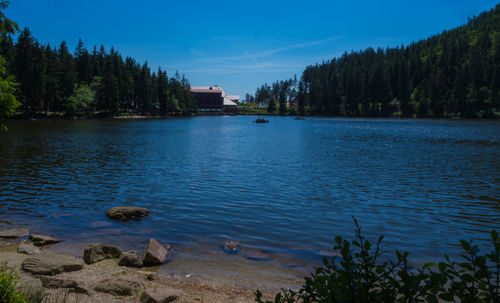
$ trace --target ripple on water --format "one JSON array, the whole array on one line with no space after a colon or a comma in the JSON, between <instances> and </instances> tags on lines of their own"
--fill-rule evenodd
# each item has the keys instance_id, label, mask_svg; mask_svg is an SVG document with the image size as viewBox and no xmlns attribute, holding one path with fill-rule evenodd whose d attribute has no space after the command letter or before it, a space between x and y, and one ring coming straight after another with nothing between
<instances>
[{"instance_id":1,"label":"ripple on water","mask_svg":"<svg viewBox=\"0 0 500 303\"><path fill-rule=\"evenodd\" d=\"M263 263L262 270L271 263L281 275L280 269L303 269L319 263L322 256L332 249L334 235L352 237L353 223L352 216L356 216L370 240L385 234L385 251L409 250L414 261L441 258L443 251L456 256L458 239L486 239L491 229L500 229L500 177L498 167L500 160L500 123L489 121L458 121L312 118L300 122L284 117L272 117L269 125L256 127L249 117L200 117L191 119L128 121L102 120L72 121L9 121L9 134L0 138L0 192L0 227L29 224L44 232L69 240L62 247L84 242L110 242L140 251L149 237L178 246L179 271L202 256L204 264L224 267L244 261L241 269ZM106 209L118 205L134 205L150 208L150 216L139 222L126 223L108 222L104 215ZM223 239L235 239L243 242L243 251L233 259L227 259L218 249Z\"/></svg>"}]
</instances>

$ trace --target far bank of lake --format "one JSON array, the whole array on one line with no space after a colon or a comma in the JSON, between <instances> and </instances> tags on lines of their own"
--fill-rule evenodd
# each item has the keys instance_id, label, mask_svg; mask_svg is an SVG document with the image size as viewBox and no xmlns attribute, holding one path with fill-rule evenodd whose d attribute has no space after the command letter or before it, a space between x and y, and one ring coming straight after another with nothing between
<instances>
[{"instance_id":1,"label":"far bank of lake","mask_svg":"<svg viewBox=\"0 0 500 303\"><path fill-rule=\"evenodd\" d=\"M0 228L27 227L34 231L56 236L65 240L53 247L78 255L89 242L102 242L140 251L151 236L175 247L174 260L161 268L168 273L209 275L238 276L242 279L260 279L265 275L295 276L305 273L331 251L335 234L351 238L353 229L352 216L356 217L369 237L385 235L385 251L399 249L411 251L410 259L415 262L435 261L445 253L456 255L458 239L487 239L491 229L500 230L500 121L318 118L307 117L303 122L289 117L267 116L269 124L253 124L254 116L209 116L177 119L126 119L7 121L9 132L0 135ZM104 216L105 210L118 205L147 206L151 215L139 222L112 222ZM220 247L225 239L240 240L243 249L236 255L225 254Z\"/></svg>"}]
</instances>

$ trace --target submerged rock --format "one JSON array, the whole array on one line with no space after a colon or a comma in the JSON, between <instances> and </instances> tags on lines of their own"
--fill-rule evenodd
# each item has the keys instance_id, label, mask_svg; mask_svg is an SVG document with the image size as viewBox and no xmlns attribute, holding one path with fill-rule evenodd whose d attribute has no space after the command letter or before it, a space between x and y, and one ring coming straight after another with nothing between
<instances>
[{"instance_id":1,"label":"submerged rock","mask_svg":"<svg viewBox=\"0 0 500 303\"><path fill-rule=\"evenodd\" d=\"M53 237L40 234L33 234L33 232L30 236L30 240L32 241L34 245L38 246L42 246L50 244L54 244L59 242L62 240Z\"/></svg>"},{"instance_id":2,"label":"submerged rock","mask_svg":"<svg viewBox=\"0 0 500 303\"><path fill-rule=\"evenodd\" d=\"M122 252L119 258L119 260L118 265L122 266L131 267L135 267L139 268L143 266L143 262L140 260L135 251L131 251L133 252Z\"/></svg>"},{"instance_id":3,"label":"submerged rock","mask_svg":"<svg viewBox=\"0 0 500 303\"><path fill-rule=\"evenodd\" d=\"M241 249L241 245L239 241L228 240L224 242L221 248L226 253L233 254L237 254Z\"/></svg>"},{"instance_id":4,"label":"submerged rock","mask_svg":"<svg viewBox=\"0 0 500 303\"><path fill-rule=\"evenodd\" d=\"M28 243L21 243L17 248L17 252L20 253L31 255L37 254L42 252L40 248L37 247L32 244Z\"/></svg>"},{"instance_id":5,"label":"submerged rock","mask_svg":"<svg viewBox=\"0 0 500 303\"><path fill-rule=\"evenodd\" d=\"M183 291L177 289L167 288L150 288L145 290L141 296L141 303L164 303L173 302L183 294Z\"/></svg>"},{"instance_id":6,"label":"submerged rock","mask_svg":"<svg viewBox=\"0 0 500 303\"><path fill-rule=\"evenodd\" d=\"M7 229L0 231L0 238L17 238L21 237L26 236L29 234L29 230L25 228L15 228L11 229Z\"/></svg>"},{"instance_id":7,"label":"submerged rock","mask_svg":"<svg viewBox=\"0 0 500 303\"><path fill-rule=\"evenodd\" d=\"M137 282L125 280L119 280L121 279L115 280L108 279L100 282L94 287L94 290L99 292L106 293L116 296L132 296L139 293L142 289L143 285Z\"/></svg>"},{"instance_id":8,"label":"submerged rock","mask_svg":"<svg viewBox=\"0 0 500 303\"><path fill-rule=\"evenodd\" d=\"M137 207L132 207L122 206L120 207L114 207L110 209L106 212L106 216L111 219L118 221L138 220L139 219L148 215L149 215L149 210L145 208Z\"/></svg>"},{"instance_id":9,"label":"submerged rock","mask_svg":"<svg viewBox=\"0 0 500 303\"><path fill-rule=\"evenodd\" d=\"M57 274L63 272L68 272L81 270L83 268L83 264L82 260L77 259L72 256L62 254L48 253L41 253L28 258L23 261L22 265L22 269L26 271L34 274L45 275L52 275Z\"/></svg>"},{"instance_id":10,"label":"submerged rock","mask_svg":"<svg viewBox=\"0 0 500 303\"><path fill-rule=\"evenodd\" d=\"M160 265L167 261L167 257L171 248L170 245L164 246L154 239L150 239L144 253L143 260L143 264L147 266L151 266Z\"/></svg>"},{"instance_id":11,"label":"submerged rock","mask_svg":"<svg viewBox=\"0 0 500 303\"><path fill-rule=\"evenodd\" d=\"M119 258L121 254L120 248L112 246L100 244L91 244L84 249L83 261L84 260L86 264L92 264L101 261L105 259Z\"/></svg>"},{"instance_id":12,"label":"submerged rock","mask_svg":"<svg viewBox=\"0 0 500 303\"><path fill-rule=\"evenodd\" d=\"M244 256L246 259L256 261L268 261L272 260L272 256L269 254L263 251L258 250L254 250L248 251L245 249Z\"/></svg>"}]
</instances>

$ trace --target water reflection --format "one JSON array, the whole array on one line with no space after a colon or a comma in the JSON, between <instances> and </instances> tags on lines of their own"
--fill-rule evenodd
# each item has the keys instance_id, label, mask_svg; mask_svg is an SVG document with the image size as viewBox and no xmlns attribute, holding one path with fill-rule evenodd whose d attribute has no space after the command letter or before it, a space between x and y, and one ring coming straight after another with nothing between
<instances>
[{"instance_id":1,"label":"water reflection","mask_svg":"<svg viewBox=\"0 0 500 303\"><path fill-rule=\"evenodd\" d=\"M353 227L351 216L357 217L368 236L386 235L385 250L404 249L412 251L413 261L434 259L446 252L452 255L457 253L455 244L462 238L484 239L492 228L500 229L500 213L500 123L493 121L458 121L313 118L299 121L284 117L272 117L267 125L252 124L252 117L200 117L191 119L52 121L9 121L9 133L0 136L0 228L29 225L34 231L49 233L68 240L61 247L91 242L117 243L127 249L140 249L150 237L195 251L219 246L224 239L237 239L257 253L283 256L265 262L280 263L287 257L310 265L320 260L320 251L330 251L335 235L351 236ZM108 221L103 214L107 209L117 205L135 205L149 208L152 214L142 222L120 223ZM204 247L191 246L194 237L205 239Z\"/></svg>"}]
</instances>

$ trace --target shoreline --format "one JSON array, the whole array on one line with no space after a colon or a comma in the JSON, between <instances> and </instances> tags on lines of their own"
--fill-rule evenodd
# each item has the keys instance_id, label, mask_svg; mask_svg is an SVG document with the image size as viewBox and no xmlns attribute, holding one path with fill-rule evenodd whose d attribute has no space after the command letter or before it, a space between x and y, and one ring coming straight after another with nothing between
<instances>
[{"instance_id":1,"label":"shoreline","mask_svg":"<svg viewBox=\"0 0 500 303\"><path fill-rule=\"evenodd\" d=\"M278 117L288 117L292 118L296 117L311 118L327 118L350 119L377 119L400 120L433 120L456 121L500 121L500 119L490 118L472 118L450 117L432 118L420 117L416 117L366 116L347 116L325 115L289 115L291 114L284 115L265 113L237 113L239 114L229 113L213 114L211 115L194 113L190 115L186 114L145 115L134 115L112 116L106 116L97 114L78 116L67 116L59 113L43 114L36 114L29 118L25 113L16 113L15 115L3 121L26 121L49 120L77 120L110 119L161 119L182 118L216 116L255 116Z\"/></svg>"},{"instance_id":2,"label":"shoreline","mask_svg":"<svg viewBox=\"0 0 500 303\"><path fill-rule=\"evenodd\" d=\"M68 289L43 289L50 296L58 296L61 291L65 292L77 302L139 302L142 291L131 296L116 296L96 291L94 288L104 280L136 282L141 285L142 290L157 288L166 288L173 289L182 294L175 302L255 302L255 292L258 288L269 299L284 286L283 278L271 277L256 279L249 277L245 278L244 272L239 278L227 274L231 267L223 269L214 268L212 273L208 275L198 273L194 270L190 273L185 274L178 271L169 271L168 267L175 262L175 259L161 266L136 268L119 266L117 259L106 259L93 264L84 264L82 270L60 273L50 277L58 279L77 281L79 287L87 291L88 295L73 293L68 293ZM30 255L17 252L17 247L22 243L30 243L25 241L1 239L0 244L0 264L5 263L9 268L13 268L20 278L18 286L37 284L40 277L24 271L21 267L24 260L35 255ZM57 245L42 246L42 254L51 253L65 253L64 249L58 249ZM303 280L298 278L294 282L288 281L288 288L295 288L300 286ZM185 268L190 262L185 260L180 266Z\"/></svg>"}]
</instances>

